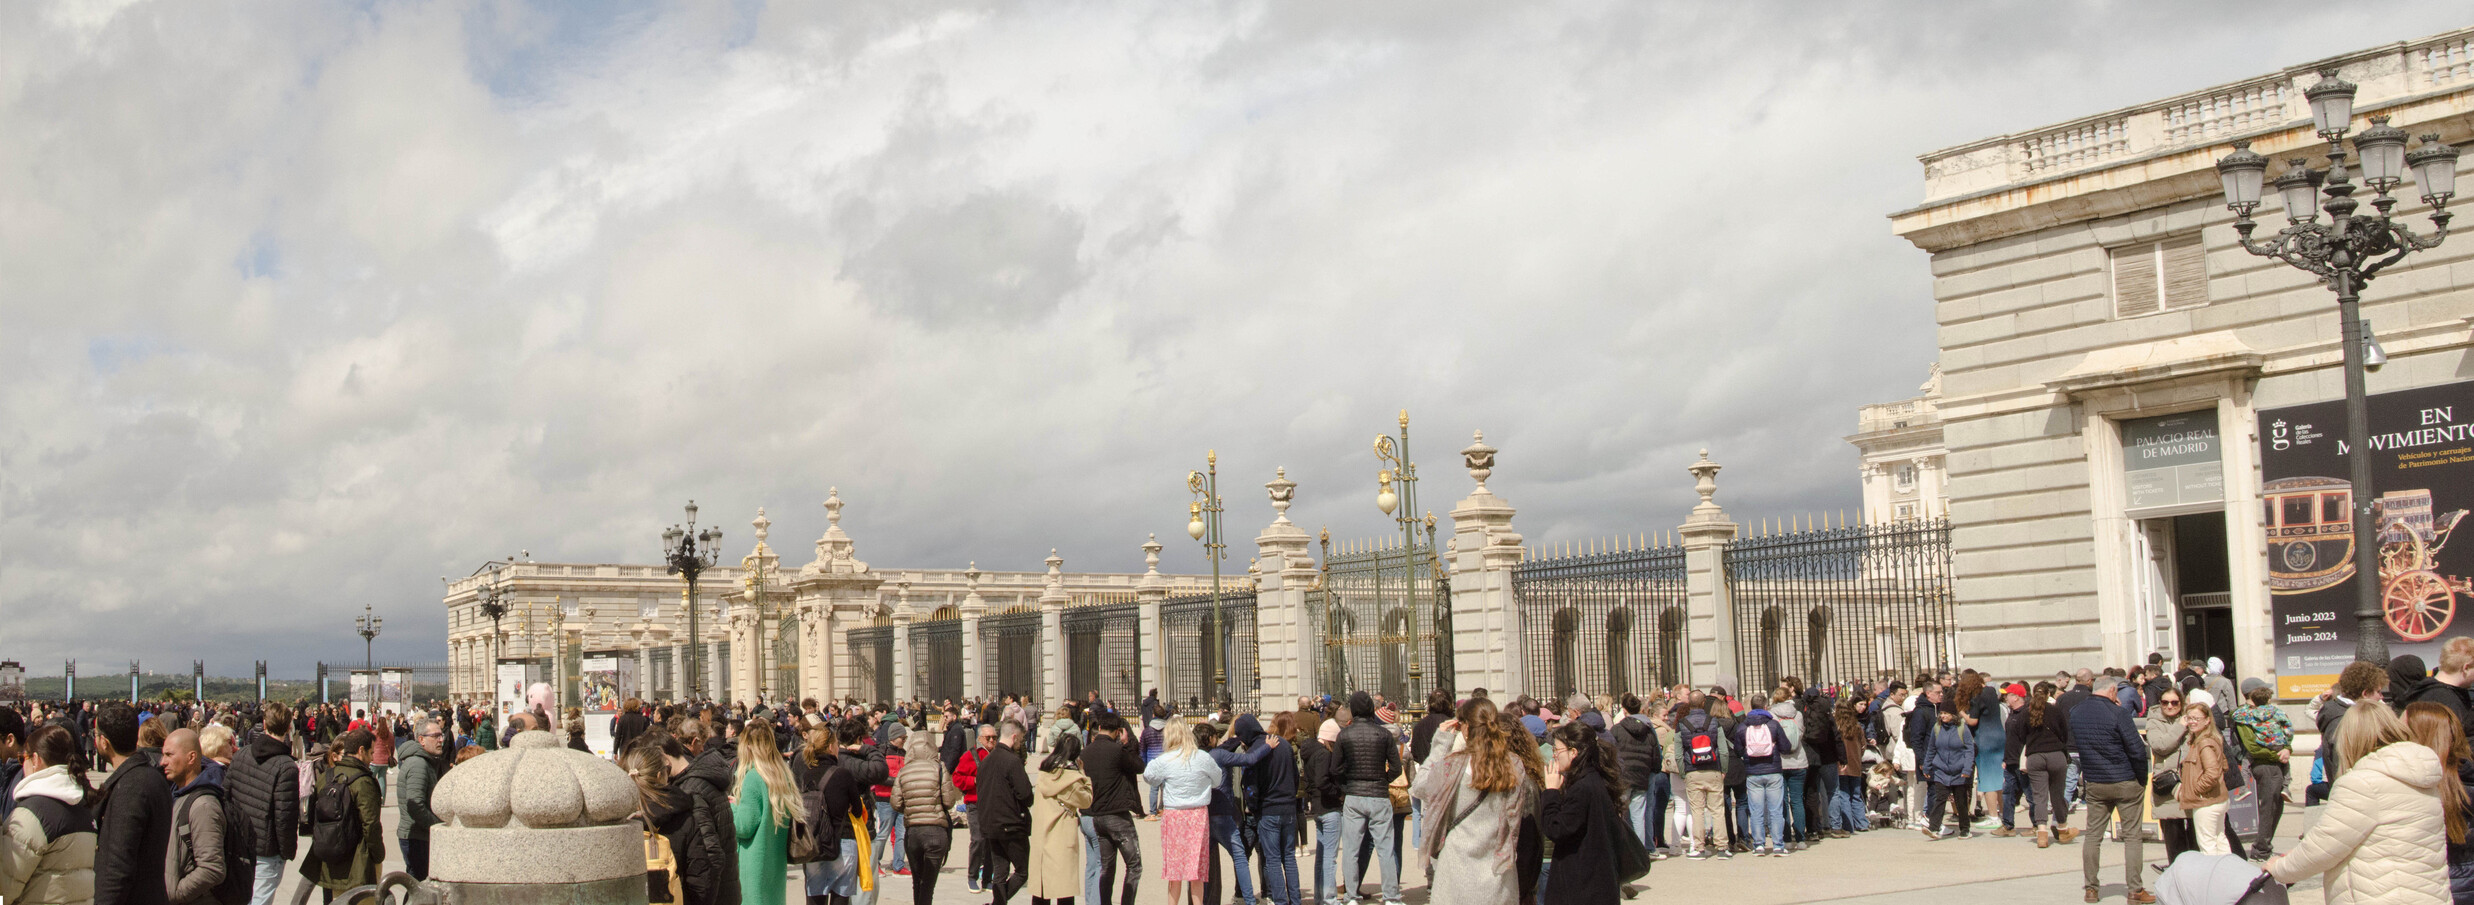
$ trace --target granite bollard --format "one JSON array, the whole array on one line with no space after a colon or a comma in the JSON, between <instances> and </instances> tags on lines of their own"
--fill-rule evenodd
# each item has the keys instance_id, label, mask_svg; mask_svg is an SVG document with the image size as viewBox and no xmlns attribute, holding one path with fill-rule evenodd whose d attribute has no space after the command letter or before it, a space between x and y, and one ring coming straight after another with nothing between
<instances>
[{"instance_id":1,"label":"granite bollard","mask_svg":"<svg viewBox=\"0 0 2474 905\"><path fill-rule=\"evenodd\" d=\"M449 771L433 791L433 808L444 822L431 829L431 880L444 901L486 905L641 905L647 901L642 833L628 818L638 807L637 787L625 771L600 757L566 748L549 732L531 731L517 734L508 748L480 756Z\"/></svg>"}]
</instances>

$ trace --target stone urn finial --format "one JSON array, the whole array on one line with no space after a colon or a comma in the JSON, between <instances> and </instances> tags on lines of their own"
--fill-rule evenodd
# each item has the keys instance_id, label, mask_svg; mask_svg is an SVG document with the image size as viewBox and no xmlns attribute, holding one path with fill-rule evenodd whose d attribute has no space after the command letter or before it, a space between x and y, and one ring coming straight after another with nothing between
<instances>
[{"instance_id":1,"label":"stone urn finial","mask_svg":"<svg viewBox=\"0 0 2474 905\"><path fill-rule=\"evenodd\" d=\"M1697 462L1687 468L1696 480L1696 491L1701 499L1695 507L1695 511L1703 511L1716 510L1720 508L1714 501L1714 494L1717 486L1715 478L1722 466L1710 460L1707 449L1701 449Z\"/></svg>"},{"instance_id":2,"label":"stone urn finial","mask_svg":"<svg viewBox=\"0 0 2474 905\"><path fill-rule=\"evenodd\" d=\"M1265 485L1271 502L1277 513L1276 522L1283 523L1288 522L1287 513L1293 502L1293 494L1297 483L1285 478L1285 468L1281 467L1276 470L1275 479Z\"/></svg>"},{"instance_id":3,"label":"stone urn finial","mask_svg":"<svg viewBox=\"0 0 2474 905\"><path fill-rule=\"evenodd\" d=\"M1473 443L1462 451L1464 465L1476 483L1474 494L1487 492L1485 482L1491 474L1495 455L1499 450L1484 443L1482 430L1475 430L1473 434Z\"/></svg>"}]
</instances>

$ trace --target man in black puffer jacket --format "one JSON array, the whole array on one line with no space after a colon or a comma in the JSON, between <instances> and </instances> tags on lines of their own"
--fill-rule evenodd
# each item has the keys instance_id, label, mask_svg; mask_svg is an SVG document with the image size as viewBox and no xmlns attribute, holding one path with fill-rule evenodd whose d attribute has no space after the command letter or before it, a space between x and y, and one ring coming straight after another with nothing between
<instances>
[{"instance_id":1,"label":"man in black puffer jacket","mask_svg":"<svg viewBox=\"0 0 2474 905\"><path fill-rule=\"evenodd\" d=\"M1656 729L1649 723L1638 695L1627 693L1621 700L1624 713L1610 729L1628 787L1625 812L1638 838L1653 851L1663 845L1663 821L1651 819L1651 815L1663 812L1666 781L1662 768L1662 751Z\"/></svg>"},{"instance_id":2,"label":"man in black puffer jacket","mask_svg":"<svg viewBox=\"0 0 2474 905\"><path fill-rule=\"evenodd\" d=\"M1343 729L1337 742L1334 767L1341 779L1345 798L1343 804L1340 900L1358 899L1360 876L1353 882L1347 875L1358 862L1359 852L1370 834L1380 860L1384 903L1401 903L1398 857L1393 842L1393 811L1387 786L1403 769L1398 741L1376 718L1371 696L1359 690L1348 699L1353 721Z\"/></svg>"},{"instance_id":3,"label":"man in black puffer jacket","mask_svg":"<svg viewBox=\"0 0 2474 905\"><path fill-rule=\"evenodd\" d=\"M970 833L986 834L991 873L994 877L993 902L1002 905L1028 882L1030 819L1029 810L1035 796L1023 761L1017 749L1023 745L1021 726L1006 722L1000 730L999 743L988 749L979 762L976 788L977 802L972 811Z\"/></svg>"},{"instance_id":4,"label":"man in black puffer jacket","mask_svg":"<svg viewBox=\"0 0 2474 905\"><path fill-rule=\"evenodd\" d=\"M244 814L250 831L249 849L255 863L253 904L272 903L286 863L294 857L298 849L300 800L296 763L289 738L292 717L284 704L269 702L260 720L264 730L234 756L225 781L232 807Z\"/></svg>"},{"instance_id":5,"label":"man in black puffer jacket","mask_svg":"<svg viewBox=\"0 0 2474 905\"><path fill-rule=\"evenodd\" d=\"M689 720L680 725L679 742L694 757L683 770L673 775L672 788L692 802L719 842L718 893L713 901L720 903L740 902L742 897L738 868L735 825L730 797L735 785L735 771L719 751L709 747L709 730L701 721Z\"/></svg>"}]
</instances>

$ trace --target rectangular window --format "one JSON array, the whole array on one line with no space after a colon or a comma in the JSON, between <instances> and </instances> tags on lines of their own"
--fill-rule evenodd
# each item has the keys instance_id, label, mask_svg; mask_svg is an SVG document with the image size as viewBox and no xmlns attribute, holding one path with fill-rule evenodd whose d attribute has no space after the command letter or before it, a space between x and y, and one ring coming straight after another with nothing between
<instances>
[{"instance_id":1,"label":"rectangular window","mask_svg":"<svg viewBox=\"0 0 2474 905\"><path fill-rule=\"evenodd\" d=\"M2157 242L2118 247L2110 250L2117 317L2132 317L2207 304L2208 292L2205 251L2200 235L2190 234Z\"/></svg>"}]
</instances>

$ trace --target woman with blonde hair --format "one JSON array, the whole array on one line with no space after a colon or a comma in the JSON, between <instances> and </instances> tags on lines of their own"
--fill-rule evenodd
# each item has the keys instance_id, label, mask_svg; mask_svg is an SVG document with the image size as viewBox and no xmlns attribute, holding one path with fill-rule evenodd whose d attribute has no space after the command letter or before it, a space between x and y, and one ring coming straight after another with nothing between
<instances>
[{"instance_id":1,"label":"woman with blonde hair","mask_svg":"<svg viewBox=\"0 0 2474 905\"><path fill-rule=\"evenodd\" d=\"M1519 901L1518 852L1522 816L1529 814L1544 783L1542 763L1535 757L1523 758L1515 749L1536 750L1524 736L1516 745L1492 702L1480 699L1463 703L1455 717L1437 725L1427 761L1411 789L1427 815L1427 827L1418 846L1433 868L1429 900L1439 905L1510 905Z\"/></svg>"},{"instance_id":2,"label":"woman with blonde hair","mask_svg":"<svg viewBox=\"0 0 2474 905\"><path fill-rule=\"evenodd\" d=\"M752 722L739 738L739 763L733 795L732 816L738 849L738 869L743 900L748 905L780 905L784 901L788 856L788 831L794 821L804 821L807 815L800 793L778 749L770 724Z\"/></svg>"},{"instance_id":3,"label":"woman with blonde hair","mask_svg":"<svg viewBox=\"0 0 2474 905\"><path fill-rule=\"evenodd\" d=\"M1161 844L1164 880L1169 883L1170 903L1186 899L1200 905L1211 866L1209 858L1210 826L1209 807L1213 790L1220 785L1221 770L1217 762L1196 744L1191 725L1183 719L1171 718L1163 729L1163 752L1144 768L1144 781L1161 790Z\"/></svg>"},{"instance_id":4,"label":"woman with blonde hair","mask_svg":"<svg viewBox=\"0 0 2474 905\"><path fill-rule=\"evenodd\" d=\"M2325 811L2294 851L2271 858L2265 868L2278 881L2289 885L2322 874L2327 905L2385 905L2389 903L2438 903L2450 899L2444 847L2449 838L2440 787L2443 780L2440 755L2416 741L2394 711L2376 699L2356 702L2338 722L2334 744L2342 770L2324 805Z\"/></svg>"},{"instance_id":5,"label":"woman with blonde hair","mask_svg":"<svg viewBox=\"0 0 2474 905\"><path fill-rule=\"evenodd\" d=\"M2405 707L2405 722L2414 740L2437 751L2441 764L2440 791L2444 806L2448 876L2452 899L2460 905L2474 905L2474 844L2469 844L2469 823L2474 821L2474 748L2470 748L2461 722L2445 704L2420 700Z\"/></svg>"}]
</instances>

